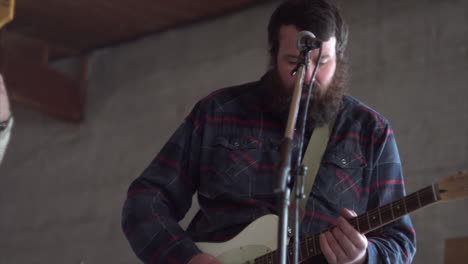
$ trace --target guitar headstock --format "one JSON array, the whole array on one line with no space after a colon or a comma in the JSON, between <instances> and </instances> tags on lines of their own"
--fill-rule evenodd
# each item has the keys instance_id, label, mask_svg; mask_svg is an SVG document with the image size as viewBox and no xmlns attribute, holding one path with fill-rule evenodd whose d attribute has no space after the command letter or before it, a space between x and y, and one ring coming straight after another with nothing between
<instances>
[{"instance_id":1,"label":"guitar headstock","mask_svg":"<svg viewBox=\"0 0 468 264\"><path fill-rule=\"evenodd\" d=\"M443 180L438 183L439 190L441 199L443 201L459 199L463 198L468 197L468 173L459 172L458 174L447 176L443 178Z\"/></svg>"}]
</instances>

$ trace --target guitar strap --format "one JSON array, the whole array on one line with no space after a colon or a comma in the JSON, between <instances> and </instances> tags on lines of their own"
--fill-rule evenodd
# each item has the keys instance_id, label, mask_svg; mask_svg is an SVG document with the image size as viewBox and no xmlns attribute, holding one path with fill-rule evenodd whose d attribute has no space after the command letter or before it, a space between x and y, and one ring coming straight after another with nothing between
<instances>
[{"instance_id":1,"label":"guitar strap","mask_svg":"<svg viewBox=\"0 0 468 264\"><path fill-rule=\"evenodd\" d=\"M304 156L302 162L303 165L308 166L307 174L304 178L304 193L306 196L306 198L300 200L299 211L299 223L301 223L305 215L305 208L309 199L316 176L320 167L321 161L325 152L333 127L335 123L335 119L332 119L326 124L320 127L314 129L313 133L311 137ZM289 210L289 219L290 227L292 222L294 214L294 210ZM295 192L296 188L296 183L291 193L290 197L294 197Z\"/></svg>"}]
</instances>

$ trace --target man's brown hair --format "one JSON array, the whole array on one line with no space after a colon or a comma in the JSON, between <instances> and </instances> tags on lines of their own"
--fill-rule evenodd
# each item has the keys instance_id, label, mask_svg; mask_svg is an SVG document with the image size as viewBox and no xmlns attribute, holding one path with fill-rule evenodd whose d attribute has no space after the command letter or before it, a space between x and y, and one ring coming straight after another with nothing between
<instances>
[{"instance_id":1,"label":"man's brown hair","mask_svg":"<svg viewBox=\"0 0 468 264\"><path fill-rule=\"evenodd\" d=\"M336 37L337 41L336 48L336 53L339 60L343 57L343 53L346 47L348 38L348 29L347 25L343 19L336 3L332 0L287 0L277 7L270 19L268 27L268 39L270 48L269 50L272 62L276 62L276 57L279 47L279 30L282 25L294 25L300 30L306 30L312 32L318 38L324 41L328 40L332 37Z\"/></svg>"}]
</instances>

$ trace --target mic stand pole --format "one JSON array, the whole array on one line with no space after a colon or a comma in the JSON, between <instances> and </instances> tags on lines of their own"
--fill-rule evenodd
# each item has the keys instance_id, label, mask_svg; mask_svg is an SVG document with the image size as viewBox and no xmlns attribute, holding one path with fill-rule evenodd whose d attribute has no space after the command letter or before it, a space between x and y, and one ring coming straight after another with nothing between
<instances>
[{"instance_id":1,"label":"mic stand pole","mask_svg":"<svg viewBox=\"0 0 468 264\"><path fill-rule=\"evenodd\" d=\"M288 217L289 200L292 187L295 180L290 177L295 175L291 174L291 160L293 137L297 118L304 79L307 69L310 50L311 49L301 52L301 60L292 74L296 74L297 75L289 113L287 125L284 138L281 144L281 148L279 168L279 185L276 191L279 197L281 209L280 214L278 238L278 263L285 264L287 263L287 249Z\"/></svg>"},{"instance_id":2,"label":"mic stand pole","mask_svg":"<svg viewBox=\"0 0 468 264\"><path fill-rule=\"evenodd\" d=\"M298 172L297 170L295 194L294 213L294 217L293 222L294 220L293 228L294 238L293 245L294 243L293 259L293 263L299 263L299 224L300 226L299 219L300 219L299 214L300 214L299 207L301 200L305 199L304 188L304 181L307 171L307 166L300 165Z\"/></svg>"},{"instance_id":3,"label":"mic stand pole","mask_svg":"<svg viewBox=\"0 0 468 264\"><path fill-rule=\"evenodd\" d=\"M322 53L322 43L320 43L318 57L311 78L308 88L307 95L303 109L301 118L299 140L299 149L294 171L291 168L292 144L300 102L305 75L309 62L309 55L313 48L309 47L301 51L301 57L295 69L293 70L292 75L297 75L286 128L284 140L282 141L281 148L279 168L279 186L276 191L279 197L281 206L278 236L278 263L283 264L287 264L287 258L288 210L290 201L289 199L292 188L296 182L294 217L294 248L293 263L299 263L299 207L301 199L305 199L304 186L304 178L307 171L307 167L301 165L304 134L305 134L306 120L310 99L314 85L317 72L320 64Z\"/></svg>"},{"instance_id":4,"label":"mic stand pole","mask_svg":"<svg viewBox=\"0 0 468 264\"><path fill-rule=\"evenodd\" d=\"M300 208L301 200L306 199L307 197L304 191L304 186L305 178L307 173L308 167L302 164L303 142L304 144L305 131L310 100L314 86L317 72L320 65L322 54L322 43L318 45L319 51L317 59L308 87L307 91L307 95L303 104L300 118L299 129L299 144L296 163L295 165L297 168L295 171L297 172L295 193L294 214L294 248L293 263L299 263L299 238L300 234L299 233L300 217L299 218L300 213L299 208ZM308 55L306 61L308 66ZM305 205L304 208L305 211Z\"/></svg>"}]
</instances>

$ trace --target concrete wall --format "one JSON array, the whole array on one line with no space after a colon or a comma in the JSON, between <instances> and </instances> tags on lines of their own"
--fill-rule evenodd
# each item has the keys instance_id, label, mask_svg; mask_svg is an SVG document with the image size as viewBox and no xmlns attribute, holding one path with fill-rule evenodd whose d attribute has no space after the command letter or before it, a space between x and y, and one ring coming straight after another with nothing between
<instances>
[{"instance_id":1,"label":"concrete wall","mask_svg":"<svg viewBox=\"0 0 468 264\"><path fill-rule=\"evenodd\" d=\"M254 7L240 13L168 31L117 47L94 53L90 74L87 119L82 125L67 124L20 107L14 106L16 122L12 143L0 170L0 252L0 264L69 263L138 263L120 230L121 207L129 184L151 160L198 99L217 88L258 79L265 72L267 61L265 25L276 3ZM468 89L468 2L463 0L437 1L425 0L355 0L342 2L345 15L351 26L349 53L352 64L351 93L375 108L390 120L395 130L404 164L408 191L414 191L460 169L468 169ZM430 207L414 214L413 218L418 234L418 252L415 263L442 263L445 238L468 236L468 199ZM68 67L64 61L57 67Z\"/></svg>"},{"instance_id":2,"label":"concrete wall","mask_svg":"<svg viewBox=\"0 0 468 264\"><path fill-rule=\"evenodd\" d=\"M390 120L395 131L406 175L407 191L414 191L439 180L444 176L468 169L468 91L468 2L452 0L448 1L364 1L359 4L346 3L348 18L352 25L351 47L350 52L353 68L352 93L374 107ZM418 250L415 263L443 263L444 240L448 238L468 236L468 199L437 205L414 213L412 217L417 233Z\"/></svg>"}]
</instances>

